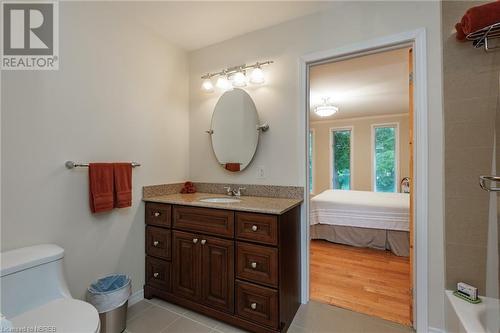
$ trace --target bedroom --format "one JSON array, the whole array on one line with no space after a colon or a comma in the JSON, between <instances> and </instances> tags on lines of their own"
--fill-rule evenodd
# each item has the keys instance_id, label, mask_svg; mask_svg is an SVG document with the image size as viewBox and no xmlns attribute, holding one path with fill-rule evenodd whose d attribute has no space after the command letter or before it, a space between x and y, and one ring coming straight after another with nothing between
<instances>
[{"instance_id":1,"label":"bedroom","mask_svg":"<svg viewBox=\"0 0 500 333\"><path fill-rule=\"evenodd\" d=\"M311 108L309 119L310 256L310 295L314 300L408 325L412 323L411 270L411 216L410 211L412 171L410 167L411 163L412 112L410 108L412 95L412 51L409 46L402 45L398 47L342 59L332 59L311 65L309 75L309 97Z\"/></svg>"}]
</instances>

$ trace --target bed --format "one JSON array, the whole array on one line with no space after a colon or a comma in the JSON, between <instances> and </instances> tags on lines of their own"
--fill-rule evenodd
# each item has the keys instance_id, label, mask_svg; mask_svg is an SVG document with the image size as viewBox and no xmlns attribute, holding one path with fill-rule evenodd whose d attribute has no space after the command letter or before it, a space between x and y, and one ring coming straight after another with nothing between
<instances>
[{"instance_id":1,"label":"bed","mask_svg":"<svg viewBox=\"0 0 500 333\"><path fill-rule=\"evenodd\" d=\"M310 204L311 239L322 239L332 242L361 247L368 247L383 250L389 250L399 256L409 256L409 193L387 193L363 191L327 190L312 198Z\"/></svg>"}]
</instances>

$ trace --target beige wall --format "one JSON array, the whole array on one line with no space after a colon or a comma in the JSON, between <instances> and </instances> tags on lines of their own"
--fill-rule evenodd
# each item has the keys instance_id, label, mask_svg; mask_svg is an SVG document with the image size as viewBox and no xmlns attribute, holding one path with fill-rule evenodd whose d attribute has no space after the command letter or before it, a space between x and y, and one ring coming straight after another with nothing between
<instances>
[{"instance_id":1,"label":"beige wall","mask_svg":"<svg viewBox=\"0 0 500 333\"><path fill-rule=\"evenodd\" d=\"M133 292L142 289L144 281L144 205L141 201L141 187L145 185L185 180L188 170L188 75L186 54L140 27L117 19L112 7L96 2L84 3L60 2L60 71L2 71L2 140L2 233L1 244L2 250L42 243L57 243L65 249L65 270L73 296L83 297L86 288L93 279L112 272L121 272L131 275L133 282ZM63 163L69 159L83 162L92 161L139 161L142 166L133 170L133 207L97 215L89 214L87 169L66 170Z\"/></svg>"},{"instance_id":2,"label":"beige wall","mask_svg":"<svg viewBox=\"0 0 500 333\"><path fill-rule=\"evenodd\" d=\"M491 174L496 105L499 92L500 52L486 53L481 49L474 49L470 43L459 43L455 39L451 29L469 7L481 4L473 1L462 2L444 1L443 6L443 46L444 94L446 146L445 155L446 190L445 195L446 230L446 286L450 289L456 288L456 283L462 281L475 285L481 294L485 294L486 280L486 262L488 227L489 194L478 187L478 175Z\"/></svg>"},{"instance_id":3,"label":"beige wall","mask_svg":"<svg viewBox=\"0 0 500 333\"><path fill-rule=\"evenodd\" d=\"M330 161L330 129L335 128L352 127L352 190L368 191L372 191L372 125L378 124L395 123L399 124L399 171L398 190L399 188L399 180L409 176L409 117L407 113L403 115L355 118L351 120L319 121L311 123L310 127L314 132L314 143L313 152L314 156L313 169L313 193L318 194L327 189L331 188Z\"/></svg>"},{"instance_id":4,"label":"beige wall","mask_svg":"<svg viewBox=\"0 0 500 333\"><path fill-rule=\"evenodd\" d=\"M443 129L442 96L441 21L440 2L405 2L338 2L336 8L248 34L190 53L190 176L195 181L267 184L305 186L305 115L301 113L300 99L299 58L305 54L332 49L419 28L425 28L427 41L428 106L429 160L428 234L429 252L429 325L442 329L444 316L443 289L444 282L443 261ZM246 89L254 100L262 121L270 124L270 130L263 134L254 160L243 172L235 174L227 172L218 165L211 150L209 136L204 132L209 128L212 111L221 93L207 94L200 91L200 76L208 72L214 72L226 67L269 59L276 62L265 69L269 79L267 84L261 87ZM265 167L265 178L261 179L256 176L259 165Z\"/></svg>"}]
</instances>

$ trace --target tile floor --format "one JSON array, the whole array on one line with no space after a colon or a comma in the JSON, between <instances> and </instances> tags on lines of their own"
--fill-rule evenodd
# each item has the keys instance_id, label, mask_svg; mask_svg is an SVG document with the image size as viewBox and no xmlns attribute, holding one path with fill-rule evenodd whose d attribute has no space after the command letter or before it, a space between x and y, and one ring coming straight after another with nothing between
<instances>
[{"instance_id":1,"label":"tile floor","mask_svg":"<svg viewBox=\"0 0 500 333\"><path fill-rule=\"evenodd\" d=\"M125 332L132 333L243 333L244 331L175 305L156 299L139 301L128 309L127 328ZM328 332L337 333L411 333L412 329L391 322L332 306L312 301L306 305L301 306L288 332L293 333L324 333Z\"/></svg>"}]
</instances>

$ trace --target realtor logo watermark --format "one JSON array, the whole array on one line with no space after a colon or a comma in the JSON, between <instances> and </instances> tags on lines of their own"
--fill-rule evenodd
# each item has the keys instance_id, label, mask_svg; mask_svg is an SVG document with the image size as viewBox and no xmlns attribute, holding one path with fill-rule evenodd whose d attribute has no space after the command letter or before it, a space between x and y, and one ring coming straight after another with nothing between
<instances>
[{"instance_id":1,"label":"realtor logo watermark","mask_svg":"<svg viewBox=\"0 0 500 333\"><path fill-rule=\"evenodd\" d=\"M20 1L2 1L1 4L2 30L3 28L2 38L1 69L6 70L57 70L59 62L58 49L58 3L55 1L36 1L32 2Z\"/></svg>"}]
</instances>

